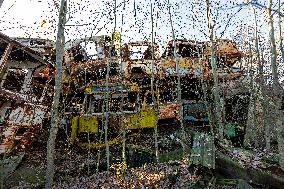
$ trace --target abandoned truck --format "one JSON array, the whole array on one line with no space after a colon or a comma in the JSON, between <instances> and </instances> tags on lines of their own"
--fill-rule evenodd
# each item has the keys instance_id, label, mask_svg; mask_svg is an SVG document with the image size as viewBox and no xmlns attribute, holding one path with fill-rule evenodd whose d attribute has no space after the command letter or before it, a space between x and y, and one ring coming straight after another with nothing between
<instances>
[{"instance_id":1,"label":"abandoned truck","mask_svg":"<svg viewBox=\"0 0 284 189\"><path fill-rule=\"evenodd\" d=\"M104 124L108 124L109 129L110 145L118 140L122 128L133 129L153 128L155 124L176 123L182 122L208 124L209 120L207 112L211 110L205 103L204 92L210 93L213 83L211 67L209 63L210 57L209 43L184 40L176 40L176 53L174 53L173 41L169 41L161 57L158 45L147 42L132 42L122 45L116 41L112 41L110 36L96 36L89 39L77 40L68 46L65 56L65 67L63 79L64 89L64 97L71 106L65 107L67 123L71 129L71 141L77 142L83 146L102 147L97 136L104 132ZM218 61L217 67L219 80L226 86L226 82L239 88L238 79L243 73L241 68L234 65L242 58L242 54L237 48L234 42L227 40L218 40L216 53ZM178 62L181 81L181 102L177 102L177 81L176 62ZM233 101L236 95L228 90L223 100ZM226 115L224 120L244 122L246 117L236 121L234 116ZM92 135L91 142L86 143L86 138L81 136L89 136ZM204 90L202 86L202 81L206 81L208 87ZM179 112L181 107L184 114L181 118ZM234 106L234 102L230 102L230 106ZM235 111L230 110L228 115Z\"/></svg>"},{"instance_id":2,"label":"abandoned truck","mask_svg":"<svg viewBox=\"0 0 284 189\"><path fill-rule=\"evenodd\" d=\"M8 154L16 148L20 150L29 146L34 136L43 126L43 122L48 114L48 106L52 99L53 91L52 82L53 78L51 72L52 64L46 61L41 54L1 33L0 34L0 134L0 154Z\"/></svg>"}]
</instances>

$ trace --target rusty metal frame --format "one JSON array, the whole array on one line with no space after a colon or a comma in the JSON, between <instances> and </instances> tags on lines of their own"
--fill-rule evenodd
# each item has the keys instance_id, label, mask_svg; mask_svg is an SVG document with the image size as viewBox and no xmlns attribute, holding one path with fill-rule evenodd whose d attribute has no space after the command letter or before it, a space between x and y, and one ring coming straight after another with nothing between
<instances>
[{"instance_id":1,"label":"rusty metal frame","mask_svg":"<svg viewBox=\"0 0 284 189\"><path fill-rule=\"evenodd\" d=\"M1 40L9 44L11 43L13 46L14 47L15 47L22 50L23 51L27 53L34 58L43 64L48 64L48 62L42 58L42 56L37 52L28 47L23 45L15 40L12 39L4 34L0 32L0 40Z\"/></svg>"},{"instance_id":2,"label":"rusty metal frame","mask_svg":"<svg viewBox=\"0 0 284 189\"><path fill-rule=\"evenodd\" d=\"M8 45L5 50L4 54L0 61L0 74L7 63L8 62L8 58L12 50L13 46L13 45L12 43L8 43Z\"/></svg>"}]
</instances>

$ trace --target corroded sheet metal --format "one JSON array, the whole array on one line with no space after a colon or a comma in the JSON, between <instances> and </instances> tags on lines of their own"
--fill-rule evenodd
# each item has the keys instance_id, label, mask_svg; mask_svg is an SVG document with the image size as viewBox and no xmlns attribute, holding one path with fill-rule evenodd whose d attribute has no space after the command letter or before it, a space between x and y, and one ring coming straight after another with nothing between
<instances>
[{"instance_id":1,"label":"corroded sheet metal","mask_svg":"<svg viewBox=\"0 0 284 189\"><path fill-rule=\"evenodd\" d=\"M163 119L178 118L179 108L180 110L180 104L178 103L172 103L165 105L161 105L159 108L160 116L159 114L159 119Z\"/></svg>"},{"instance_id":2,"label":"corroded sheet metal","mask_svg":"<svg viewBox=\"0 0 284 189\"><path fill-rule=\"evenodd\" d=\"M4 41L9 44L10 44L14 45L12 46L23 51L27 53L34 58L43 64L48 64L43 58L40 54L40 53L35 51L24 45L14 40L7 36L2 33L0 33L0 40L3 41Z\"/></svg>"},{"instance_id":3,"label":"corroded sheet metal","mask_svg":"<svg viewBox=\"0 0 284 189\"><path fill-rule=\"evenodd\" d=\"M241 51L238 50L236 43L230 40L224 39L215 41L216 56L223 59L223 61L229 65L233 65L235 62L240 60L243 55ZM206 56L211 56L211 43L207 42L205 43L204 54Z\"/></svg>"},{"instance_id":4,"label":"corroded sheet metal","mask_svg":"<svg viewBox=\"0 0 284 189\"><path fill-rule=\"evenodd\" d=\"M7 63L9 55L11 52L13 45L12 43L9 43L5 50L5 51L1 60L0 61L0 74Z\"/></svg>"},{"instance_id":5,"label":"corroded sheet metal","mask_svg":"<svg viewBox=\"0 0 284 189\"><path fill-rule=\"evenodd\" d=\"M126 118L128 123L127 126L128 129L133 129L150 128L154 128L155 124L157 118L156 118L154 109L150 109L148 110L142 111L138 113L127 116L127 118Z\"/></svg>"},{"instance_id":6,"label":"corroded sheet metal","mask_svg":"<svg viewBox=\"0 0 284 189\"><path fill-rule=\"evenodd\" d=\"M1 57L5 59L3 60L10 58L6 65L2 65L6 68L1 72L2 76L0 84L1 89L0 90L0 154L9 153L15 149L24 149L30 145L36 132L42 127L44 118L48 112L48 106L43 105L42 101L45 95L44 90L37 90L41 92L34 92L37 85L33 82L35 77L45 75L40 75L41 70L46 68L49 63L45 61L39 53L0 33L0 40L8 44L4 56ZM21 56L17 56L19 52L26 55ZM16 82L17 87L15 87L13 82ZM35 72L39 72L37 76L35 76ZM10 50L15 48L14 52ZM22 77L18 77L19 73ZM2 51L3 53L3 46Z\"/></svg>"},{"instance_id":7,"label":"corroded sheet metal","mask_svg":"<svg viewBox=\"0 0 284 189\"><path fill-rule=\"evenodd\" d=\"M16 145L20 143L19 148L25 148L30 145L35 133L42 127L43 120L47 111L47 107L39 106L34 105L33 107L21 104L13 105L9 107L3 105L0 109L0 111L4 110L3 113L6 118L2 124L1 133L0 154L7 153L11 152Z\"/></svg>"}]
</instances>

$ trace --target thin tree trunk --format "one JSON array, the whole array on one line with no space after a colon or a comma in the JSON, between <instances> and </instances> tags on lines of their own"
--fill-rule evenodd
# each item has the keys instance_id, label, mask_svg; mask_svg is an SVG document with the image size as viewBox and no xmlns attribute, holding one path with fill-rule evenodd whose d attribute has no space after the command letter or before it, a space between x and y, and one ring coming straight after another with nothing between
<instances>
[{"instance_id":1,"label":"thin tree trunk","mask_svg":"<svg viewBox=\"0 0 284 189\"><path fill-rule=\"evenodd\" d=\"M278 2L278 14L279 22L278 20L279 33L280 47L282 62L284 61L284 52L283 43L282 28L281 29L282 25L282 22L280 14L280 10L281 4L280 0Z\"/></svg>"},{"instance_id":2,"label":"thin tree trunk","mask_svg":"<svg viewBox=\"0 0 284 189\"><path fill-rule=\"evenodd\" d=\"M215 47L214 36L214 32L212 22L212 17L210 9L210 4L209 0L204 0L206 1L207 13L208 26L210 39L211 45L211 61L210 61L212 69L214 82L213 96L214 98L214 113L216 116L216 120L218 131L218 137L221 141L223 138L223 133L224 131L222 121L222 116L220 103L220 99L218 81L218 76L216 62Z\"/></svg>"},{"instance_id":3,"label":"thin tree trunk","mask_svg":"<svg viewBox=\"0 0 284 189\"><path fill-rule=\"evenodd\" d=\"M263 74L263 64L260 56L259 43L258 28L257 21L257 17L255 8L253 8L254 13L255 29L255 44L257 56L258 69L259 73L258 72L260 79L260 86L261 90L262 98L260 98L262 108L263 112L262 120L264 131L265 129L265 146L267 150L270 150L270 142L271 138L270 129L270 125L267 119L268 119L267 113L266 97L265 90L265 86Z\"/></svg>"},{"instance_id":4,"label":"thin tree trunk","mask_svg":"<svg viewBox=\"0 0 284 189\"><path fill-rule=\"evenodd\" d=\"M126 163L126 126L124 122L124 121L126 118L124 113L123 112L123 97L120 103L120 108L122 115L121 117L122 121L120 122L120 126L123 130L122 148L122 157L123 163L127 164ZM120 74L121 84L123 81L123 76L122 59L122 46L121 48L122 42L122 37L121 39L122 34L123 28L122 28L124 24L124 14L123 14L125 10L125 0L123 2L123 10L121 22L122 24L120 34ZM120 95L123 96L123 94Z\"/></svg>"},{"instance_id":5,"label":"thin tree trunk","mask_svg":"<svg viewBox=\"0 0 284 189\"><path fill-rule=\"evenodd\" d=\"M250 91L250 97L248 109L248 116L246 126L245 137L244 142L245 146L250 147L252 143L257 144L256 128L255 113L255 88L253 79L252 66L253 63L252 54L251 44L249 44L249 61L248 66L249 64L251 65L250 70L249 77L250 75L250 87L249 85Z\"/></svg>"},{"instance_id":6,"label":"thin tree trunk","mask_svg":"<svg viewBox=\"0 0 284 189\"><path fill-rule=\"evenodd\" d=\"M265 131L265 146L267 150L270 150L271 146L271 137L272 131L270 125L271 124L269 120L270 119L269 114L269 105L267 104L268 100L268 99L265 82L263 74L263 69L264 61L265 61L263 57L263 52L261 52L261 62L259 66L259 73L260 77L262 98L261 100L263 111L263 123Z\"/></svg>"},{"instance_id":7,"label":"thin tree trunk","mask_svg":"<svg viewBox=\"0 0 284 189\"><path fill-rule=\"evenodd\" d=\"M47 189L52 188L53 184L54 173L55 165L54 167L55 146L56 134L57 136L59 117L58 112L60 96L62 87L61 88L62 72L62 66L64 51L65 38L64 37L64 26L66 19L66 15L67 5L66 0L61 0L61 4L59 16L58 29L56 45L56 75L55 80L54 95L53 99L52 110L51 125L50 132L47 144L47 162L46 179L46 183L45 188Z\"/></svg>"},{"instance_id":8,"label":"thin tree trunk","mask_svg":"<svg viewBox=\"0 0 284 189\"><path fill-rule=\"evenodd\" d=\"M265 134L266 138L265 136L266 147L269 151L271 147L271 142L272 128L270 127L271 123L270 116L270 110L269 105L267 102L270 100L268 96L267 97L267 92L265 86L266 86L264 77L263 72L263 66L265 62L264 56L262 51L261 53L261 65L259 70L260 74L262 93L263 97L261 101L262 101L263 105L264 118Z\"/></svg>"},{"instance_id":9,"label":"thin tree trunk","mask_svg":"<svg viewBox=\"0 0 284 189\"><path fill-rule=\"evenodd\" d=\"M278 70L277 62L277 58L276 45L274 32L273 19L271 12L272 0L268 0L267 17L268 15L269 32L271 44L271 63L273 82L273 90L275 114L276 121L276 125L278 136L277 134L278 143L279 163L280 166L283 171L284 169L284 129L282 123L282 119L283 115L282 114L282 110L280 110L281 106L282 94L282 89L279 82L277 68Z\"/></svg>"},{"instance_id":10,"label":"thin tree trunk","mask_svg":"<svg viewBox=\"0 0 284 189\"><path fill-rule=\"evenodd\" d=\"M152 2L151 4L151 19L152 33L151 31L152 38L151 42L152 46L152 50L151 73L151 87L152 99L154 107L156 119L158 116L158 109L156 100L155 96L154 83L154 64L155 60L154 53L154 30L153 15L153 11ZM157 122L157 118L155 121L154 129L154 133L155 149L156 161L159 162L159 158L158 143L158 135ZM156 92L158 92L157 89ZM158 94L155 95L158 96Z\"/></svg>"},{"instance_id":11,"label":"thin tree trunk","mask_svg":"<svg viewBox=\"0 0 284 189\"><path fill-rule=\"evenodd\" d=\"M104 127L105 139L106 150L107 168L107 172L109 171L110 165L110 155L108 138L108 134L109 118L110 114L109 113L109 101L110 91L108 90L109 86L109 82L110 66L110 61L112 61L112 51L114 36L116 28L116 0L114 0L114 16L115 24L114 29L112 35L112 40L111 45L109 49L109 56L107 61L107 66L106 81L105 86L107 90L106 92L105 103L106 112L105 115L105 123Z\"/></svg>"},{"instance_id":12,"label":"thin tree trunk","mask_svg":"<svg viewBox=\"0 0 284 189\"><path fill-rule=\"evenodd\" d=\"M178 58L176 52L176 45L175 32L173 26L171 13L170 8L170 0L168 0L168 9L170 18L170 22L171 26L172 34L174 49L175 65L176 67L177 81L178 79L176 88L177 92L177 101L180 106L179 109L179 118L181 126L182 144L183 150L184 155L186 151L186 144L187 146L185 131L183 121L183 108L181 100L181 78L180 74L179 63Z\"/></svg>"},{"instance_id":13,"label":"thin tree trunk","mask_svg":"<svg viewBox=\"0 0 284 189\"><path fill-rule=\"evenodd\" d=\"M105 111L104 134L104 140L106 148L106 152L107 166L107 171L109 171L110 165L110 154L109 150L108 133L109 116L109 93L108 89L109 85L108 81L109 79L109 70L110 72L109 60L107 60L107 67L106 82L105 86L107 90L106 92L105 99L104 101L106 110ZM111 50L110 51L111 53Z\"/></svg>"},{"instance_id":14,"label":"thin tree trunk","mask_svg":"<svg viewBox=\"0 0 284 189\"><path fill-rule=\"evenodd\" d=\"M2 5L4 1L5 0L0 0L0 9Z\"/></svg>"}]
</instances>

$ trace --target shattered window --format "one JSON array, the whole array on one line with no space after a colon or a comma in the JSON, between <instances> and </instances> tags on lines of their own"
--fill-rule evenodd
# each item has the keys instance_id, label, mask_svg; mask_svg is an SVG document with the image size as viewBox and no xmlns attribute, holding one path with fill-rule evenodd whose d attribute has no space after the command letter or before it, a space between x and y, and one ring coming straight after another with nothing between
<instances>
[{"instance_id":1,"label":"shattered window","mask_svg":"<svg viewBox=\"0 0 284 189\"><path fill-rule=\"evenodd\" d=\"M100 51L98 55L97 46L98 45L94 42L90 41L87 42L85 42L81 43L81 45L85 50L87 54L87 58L90 60L97 59L98 57L102 57L103 52Z\"/></svg>"},{"instance_id":2,"label":"shattered window","mask_svg":"<svg viewBox=\"0 0 284 189\"><path fill-rule=\"evenodd\" d=\"M16 92L20 92L21 89L24 83L25 77L27 73L27 70L23 69L9 69L3 85L3 88L9 90Z\"/></svg>"},{"instance_id":3,"label":"shattered window","mask_svg":"<svg viewBox=\"0 0 284 189\"><path fill-rule=\"evenodd\" d=\"M131 54L130 59L133 60L140 60L144 58L144 53L147 51L148 47L146 46L130 46L130 50Z\"/></svg>"},{"instance_id":4,"label":"shattered window","mask_svg":"<svg viewBox=\"0 0 284 189\"><path fill-rule=\"evenodd\" d=\"M35 58L25 51L23 51L23 50L19 48L13 47L11 53L9 57L9 60L24 61L22 60L34 62L38 62L39 61L35 59Z\"/></svg>"},{"instance_id":5,"label":"shattered window","mask_svg":"<svg viewBox=\"0 0 284 189\"><path fill-rule=\"evenodd\" d=\"M38 97L38 99L42 97L43 94L42 94L44 91L46 86L47 78L43 77L33 77L32 82L32 87L31 85L33 93L33 94Z\"/></svg>"},{"instance_id":6,"label":"shattered window","mask_svg":"<svg viewBox=\"0 0 284 189\"><path fill-rule=\"evenodd\" d=\"M202 54L201 47L196 45L184 44L180 43L182 44L179 44L178 49L178 54L182 56L183 58L186 57L196 58L201 56Z\"/></svg>"}]
</instances>

